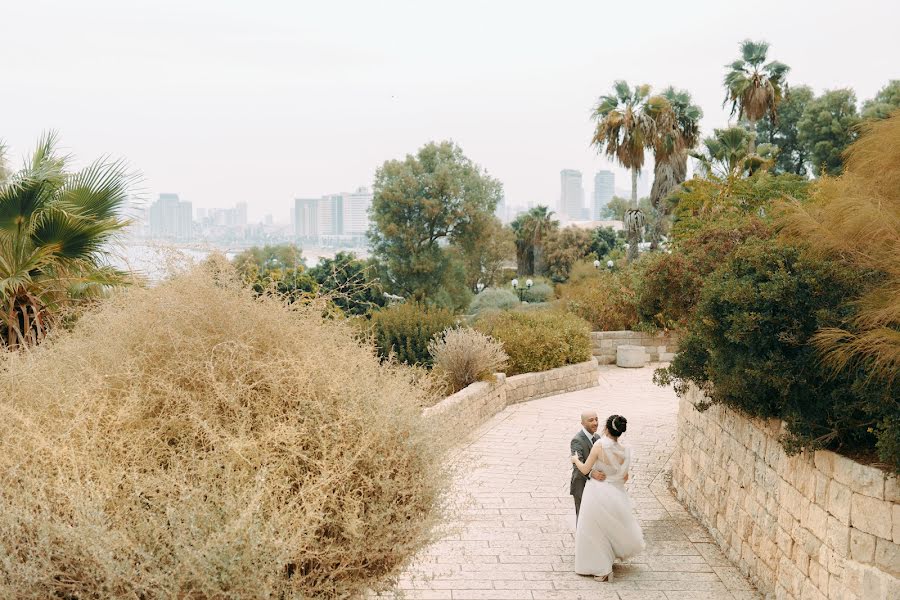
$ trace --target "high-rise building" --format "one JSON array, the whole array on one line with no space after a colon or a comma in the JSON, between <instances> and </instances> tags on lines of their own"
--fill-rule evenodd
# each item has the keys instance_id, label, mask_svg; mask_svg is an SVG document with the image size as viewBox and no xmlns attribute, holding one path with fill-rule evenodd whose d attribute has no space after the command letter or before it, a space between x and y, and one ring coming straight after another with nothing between
<instances>
[{"instance_id":1,"label":"high-rise building","mask_svg":"<svg viewBox=\"0 0 900 600\"><path fill-rule=\"evenodd\" d=\"M343 196L340 194L324 195L319 201L318 224L318 236L340 236L343 232Z\"/></svg>"},{"instance_id":2,"label":"high-rise building","mask_svg":"<svg viewBox=\"0 0 900 600\"><path fill-rule=\"evenodd\" d=\"M246 202L240 202L235 205L234 211L234 215L235 225L239 227L243 227L247 226L248 222L247 211L247 206L248 206Z\"/></svg>"},{"instance_id":3,"label":"high-rise building","mask_svg":"<svg viewBox=\"0 0 900 600\"><path fill-rule=\"evenodd\" d=\"M593 218L599 221L602 217L603 210L615 194L614 188L615 180L613 172L606 170L601 170L596 173L594 179L593 206Z\"/></svg>"},{"instance_id":4,"label":"high-rise building","mask_svg":"<svg viewBox=\"0 0 900 600\"><path fill-rule=\"evenodd\" d=\"M560 216L563 221L572 221L581 220L583 212L584 202L584 193L582 183L582 175L580 171L568 169L560 171L561 182Z\"/></svg>"},{"instance_id":5,"label":"high-rise building","mask_svg":"<svg viewBox=\"0 0 900 600\"><path fill-rule=\"evenodd\" d=\"M192 220L192 203L180 201L177 194L164 193L152 204L149 211L150 231L150 237L160 239L166 239L174 241L187 241L191 240Z\"/></svg>"},{"instance_id":6,"label":"high-rise building","mask_svg":"<svg viewBox=\"0 0 900 600\"><path fill-rule=\"evenodd\" d=\"M343 194L343 204L342 208L343 216L342 223L343 229L341 233L343 235L357 237L365 236L369 226L369 218L368 211L372 204L373 195L366 187L359 187L356 192L348 193Z\"/></svg>"},{"instance_id":7,"label":"high-rise building","mask_svg":"<svg viewBox=\"0 0 900 600\"><path fill-rule=\"evenodd\" d=\"M294 233L296 238L301 239L308 240L319 237L319 208L321 199L317 198L313 199L299 199L295 199L294 216Z\"/></svg>"}]
</instances>

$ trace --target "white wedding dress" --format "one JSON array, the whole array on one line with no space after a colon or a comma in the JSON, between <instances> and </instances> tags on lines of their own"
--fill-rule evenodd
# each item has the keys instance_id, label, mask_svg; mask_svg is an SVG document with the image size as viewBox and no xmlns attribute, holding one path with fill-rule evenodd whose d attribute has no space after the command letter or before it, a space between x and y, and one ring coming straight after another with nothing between
<instances>
[{"instance_id":1,"label":"white wedding dress","mask_svg":"<svg viewBox=\"0 0 900 600\"><path fill-rule=\"evenodd\" d=\"M604 471L606 478L603 482L590 478L584 489L575 535L575 572L582 575L604 576L612 572L613 561L628 558L643 551L644 547L643 533L632 511L632 504L624 485L624 477L630 468L631 450L604 435L594 443L602 445L602 451L591 469Z\"/></svg>"}]
</instances>

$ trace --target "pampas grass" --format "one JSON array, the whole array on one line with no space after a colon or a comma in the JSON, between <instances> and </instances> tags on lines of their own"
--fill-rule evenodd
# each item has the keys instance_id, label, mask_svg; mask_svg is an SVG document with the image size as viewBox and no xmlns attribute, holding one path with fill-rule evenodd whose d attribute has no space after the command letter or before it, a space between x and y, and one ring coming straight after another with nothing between
<instances>
[{"instance_id":1,"label":"pampas grass","mask_svg":"<svg viewBox=\"0 0 900 600\"><path fill-rule=\"evenodd\" d=\"M862 365L877 380L892 384L900 371L900 110L887 119L869 122L862 127L861 137L847 150L844 173L839 177L822 177L810 203L783 203L782 208L783 237L802 244L815 255L840 258L851 268L880 274L855 301L858 310L854 320L855 331L839 328L827 328L817 333L814 341L823 354L825 364L835 371Z\"/></svg>"},{"instance_id":2,"label":"pampas grass","mask_svg":"<svg viewBox=\"0 0 900 600\"><path fill-rule=\"evenodd\" d=\"M256 298L240 285L222 258L153 288L128 290L81 318L75 327L27 353L7 354L0 364L0 598L111 598L353 598L397 575L406 560L429 541L449 474L440 466L445 436L428 435L422 426L419 406L428 402L407 368L380 362L371 348L358 341L346 322L323 319L321 305L288 306L273 297Z\"/></svg>"}]
</instances>

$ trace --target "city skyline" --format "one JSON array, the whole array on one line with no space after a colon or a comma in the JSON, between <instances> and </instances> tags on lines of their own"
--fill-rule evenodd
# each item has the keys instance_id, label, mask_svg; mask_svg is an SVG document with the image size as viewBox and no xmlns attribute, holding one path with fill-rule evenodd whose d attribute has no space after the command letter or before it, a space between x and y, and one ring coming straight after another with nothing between
<instances>
[{"instance_id":1,"label":"city skyline","mask_svg":"<svg viewBox=\"0 0 900 600\"><path fill-rule=\"evenodd\" d=\"M29 153L41 132L52 128L82 165L99 156L123 158L144 176L144 197L175 190L196 207L229 206L246 199L251 222L269 213L284 222L294 197L316 197L352 186L373 184L375 171L387 160L402 159L432 140L455 140L468 157L502 182L509 205L554 202L559 193L558 171L567 167L589 174L608 169L623 183L629 173L591 148L591 109L616 79L687 89L703 110L702 135L728 123L730 111L722 106L725 65L737 57L740 40L763 38L771 43L770 58L790 64L789 85L809 85L816 91L852 86L859 100L870 98L895 75L900 39L892 30L900 15L900 4L863 0L853 7L862 14L878 14L864 35L844 29L843 6L836 2L778 2L766 0L736 20L729 5L689 0L681 3L649 2L642 16L641 33L654 44L636 44L627 27L596 29L609 15L603 3L575 0L563 11L534 3L460 1L453 10L410 2L331 4L297 2L232 3L160 1L137 8L109 0L10 2L0 23L7 81L17 82L3 93L4 114L10 115L0 132L9 147L13 166ZM669 46L682 48L681 54L659 51ZM647 161L643 175L652 177L652 161Z\"/></svg>"}]
</instances>

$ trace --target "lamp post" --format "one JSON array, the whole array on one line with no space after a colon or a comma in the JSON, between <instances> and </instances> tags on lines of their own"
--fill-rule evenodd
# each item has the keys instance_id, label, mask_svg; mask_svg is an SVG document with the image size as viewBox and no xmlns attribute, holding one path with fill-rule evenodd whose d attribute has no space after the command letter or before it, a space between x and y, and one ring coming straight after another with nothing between
<instances>
[{"instance_id":1,"label":"lamp post","mask_svg":"<svg viewBox=\"0 0 900 600\"><path fill-rule=\"evenodd\" d=\"M612 260L608 260L606 264L607 267L610 272L612 271L614 267L614 263Z\"/></svg>"},{"instance_id":2,"label":"lamp post","mask_svg":"<svg viewBox=\"0 0 900 600\"><path fill-rule=\"evenodd\" d=\"M484 283L479 281L476 285L476 292L477 294L482 292L485 287Z\"/></svg>"},{"instance_id":3,"label":"lamp post","mask_svg":"<svg viewBox=\"0 0 900 600\"><path fill-rule=\"evenodd\" d=\"M515 293L517 293L518 297L519 297L520 301L522 300L523 292L524 291L519 288L519 282L517 278L513 278L511 282L511 285Z\"/></svg>"},{"instance_id":4,"label":"lamp post","mask_svg":"<svg viewBox=\"0 0 900 600\"><path fill-rule=\"evenodd\" d=\"M601 261L599 260L595 260L593 261L593 265L598 271L601 265Z\"/></svg>"}]
</instances>

